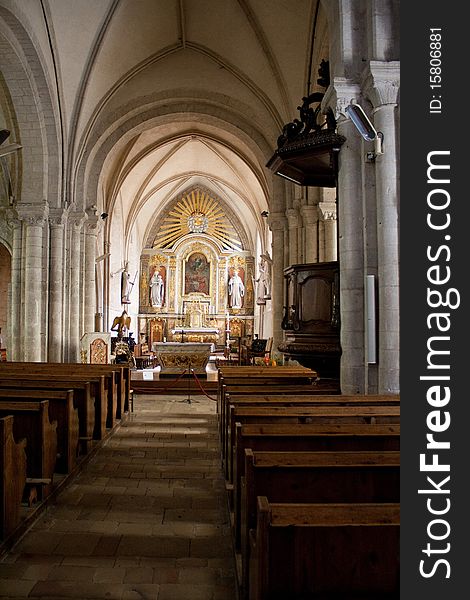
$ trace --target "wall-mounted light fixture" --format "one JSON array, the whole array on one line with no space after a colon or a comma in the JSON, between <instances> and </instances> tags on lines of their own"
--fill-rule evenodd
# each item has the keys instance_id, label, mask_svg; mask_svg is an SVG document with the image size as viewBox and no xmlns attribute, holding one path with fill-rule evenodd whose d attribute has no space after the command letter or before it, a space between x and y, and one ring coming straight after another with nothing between
<instances>
[{"instance_id":1,"label":"wall-mounted light fixture","mask_svg":"<svg viewBox=\"0 0 470 600\"><path fill-rule=\"evenodd\" d=\"M374 153L367 153L367 157L371 160L375 160L376 156L383 154L383 144L384 136L382 132L376 130L364 111L360 105L352 103L345 108L345 111L365 141L374 141Z\"/></svg>"}]
</instances>

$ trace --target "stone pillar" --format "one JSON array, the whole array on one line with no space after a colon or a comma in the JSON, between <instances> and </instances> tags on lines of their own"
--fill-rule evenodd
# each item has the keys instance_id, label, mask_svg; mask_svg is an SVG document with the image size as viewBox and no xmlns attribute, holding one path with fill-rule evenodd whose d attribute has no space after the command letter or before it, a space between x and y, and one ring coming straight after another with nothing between
<instances>
[{"instance_id":1,"label":"stone pillar","mask_svg":"<svg viewBox=\"0 0 470 600\"><path fill-rule=\"evenodd\" d=\"M69 220L71 227L70 268L69 307L70 305L69 320L69 335L68 358L69 362L80 362L80 338L82 333L80 316L83 299L80 288L81 276L81 237L82 229L85 217L84 213L72 213Z\"/></svg>"},{"instance_id":2,"label":"stone pillar","mask_svg":"<svg viewBox=\"0 0 470 600\"><path fill-rule=\"evenodd\" d=\"M24 238L23 242L24 258L23 264L24 270L24 291L23 295L24 309L22 316L22 324L20 336L24 338L24 344L21 359L28 362L40 362L45 360L43 353L44 344L40 334L45 333L45 327L47 311L47 304L44 300L44 294L42 293L43 271L44 224L48 216L48 207L43 205L22 205L18 212L24 223Z\"/></svg>"},{"instance_id":3,"label":"stone pillar","mask_svg":"<svg viewBox=\"0 0 470 600\"><path fill-rule=\"evenodd\" d=\"M318 210L317 206L311 205L303 205L300 209L305 231L305 249L304 251L305 263L315 263L319 261L318 252Z\"/></svg>"},{"instance_id":4,"label":"stone pillar","mask_svg":"<svg viewBox=\"0 0 470 600\"><path fill-rule=\"evenodd\" d=\"M59 209L53 209L49 215L50 239L50 262L49 285L49 309L48 360L51 362L63 362L64 323L64 306L63 302L64 298L64 280L65 254L64 241L65 225L67 216L67 212Z\"/></svg>"},{"instance_id":5,"label":"stone pillar","mask_svg":"<svg viewBox=\"0 0 470 600\"><path fill-rule=\"evenodd\" d=\"M324 242L322 248L323 251L321 261L324 262L337 261L337 225L336 210L329 210L324 213L323 229L324 227Z\"/></svg>"},{"instance_id":6,"label":"stone pillar","mask_svg":"<svg viewBox=\"0 0 470 600\"><path fill-rule=\"evenodd\" d=\"M283 340L283 333L281 327L282 317L282 313L284 302L284 280L283 271L285 267L284 258L284 235L286 230L287 222L286 218L283 213L278 212L270 213L268 223L272 233L272 289L271 293L272 305L273 331L273 348L276 352L278 346Z\"/></svg>"},{"instance_id":7,"label":"stone pillar","mask_svg":"<svg viewBox=\"0 0 470 600\"><path fill-rule=\"evenodd\" d=\"M291 208L286 210L287 221L288 223L289 245L289 255L288 264L290 265L299 263L299 235L300 233L299 228L300 224L299 213L295 208Z\"/></svg>"},{"instance_id":8,"label":"stone pillar","mask_svg":"<svg viewBox=\"0 0 470 600\"><path fill-rule=\"evenodd\" d=\"M396 131L396 110L399 87L399 62L387 62L371 61L365 83L365 90L374 106L374 127L384 135L384 153L377 156L375 161L376 175L378 280L378 312L379 318L378 349L378 393L399 393L399 268L398 193Z\"/></svg>"},{"instance_id":9,"label":"stone pillar","mask_svg":"<svg viewBox=\"0 0 470 600\"><path fill-rule=\"evenodd\" d=\"M24 341L21 331L22 314L21 309L22 304L21 299L22 275L21 263L22 251L22 240L23 236L22 223L18 218L13 218L8 222L13 231L11 270L11 313L10 338L8 348L8 360L18 361L22 360L22 341Z\"/></svg>"},{"instance_id":10,"label":"stone pillar","mask_svg":"<svg viewBox=\"0 0 470 600\"><path fill-rule=\"evenodd\" d=\"M83 284L84 288L84 321L83 326L84 332L91 332L95 331L96 323L97 301L96 294L96 271L95 262L96 258L97 238L99 227L98 218L94 215L89 215L85 225L85 251L84 280Z\"/></svg>"},{"instance_id":11,"label":"stone pillar","mask_svg":"<svg viewBox=\"0 0 470 600\"><path fill-rule=\"evenodd\" d=\"M363 220L361 167L362 147L361 138L352 122L345 116L344 109L351 101L359 97L359 86L343 78L337 77L328 90L324 102L332 107L335 112L338 133L346 138L339 155L338 192L338 218L340 286L341 344L342 353L341 362L341 391L346 394L365 393L366 370L365 365L364 288L364 263Z\"/></svg>"}]
</instances>

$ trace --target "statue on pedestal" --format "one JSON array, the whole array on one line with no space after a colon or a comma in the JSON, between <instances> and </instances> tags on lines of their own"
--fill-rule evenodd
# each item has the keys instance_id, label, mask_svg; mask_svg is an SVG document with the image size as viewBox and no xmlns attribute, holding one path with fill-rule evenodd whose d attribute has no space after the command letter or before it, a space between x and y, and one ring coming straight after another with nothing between
<instances>
[{"instance_id":1,"label":"statue on pedestal","mask_svg":"<svg viewBox=\"0 0 470 600\"><path fill-rule=\"evenodd\" d=\"M233 274L228 283L228 291L230 299L230 306L233 308L242 308L243 300L245 293L245 287L243 281L239 275L239 271L240 270L236 269Z\"/></svg>"},{"instance_id":2,"label":"statue on pedestal","mask_svg":"<svg viewBox=\"0 0 470 600\"><path fill-rule=\"evenodd\" d=\"M261 254L259 265L259 276L257 280L258 285L257 290L257 304L265 304L267 299L271 299L272 265L272 260L268 252Z\"/></svg>"},{"instance_id":3,"label":"statue on pedestal","mask_svg":"<svg viewBox=\"0 0 470 600\"><path fill-rule=\"evenodd\" d=\"M110 331L117 331L117 337L120 338L125 337L130 328L131 318L127 313L126 310L123 310L122 314L114 318L112 326Z\"/></svg>"},{"instance_id":4,"label":"statue on pedestal","mask_svg":"<svg viewBox=\"0 0 470 600\"><path fill-rule=\"evenodd\" d=\"M164 303L165 289L164 281L162 275L157 271L155 271L152 276L149 283L150 291L150 302L152 307L162 307Z\"/></svg>"}]
</instances>

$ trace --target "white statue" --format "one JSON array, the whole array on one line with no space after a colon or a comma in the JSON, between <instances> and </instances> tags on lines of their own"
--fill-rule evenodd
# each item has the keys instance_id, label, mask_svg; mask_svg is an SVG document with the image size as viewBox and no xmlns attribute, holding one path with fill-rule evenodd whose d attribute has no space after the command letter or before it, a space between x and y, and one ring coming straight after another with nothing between
<instances>
[{"instance_id":1,"label":"white statue","mask_svg":"<svg viewBox=\"0 0 470 600\"><path fill-rule=\"evenodd\" d=\"M245 291L245 287L242 280L239 275L239 271L235 270L233 275L229 280L228 287L228 291L230 298L230 304L232 308L242 308L242 304Z\"/></svg>"},{"instance_id":2,"label":"white statue","mask_svg":"<svg viewBox=\"0 0 470 600\"><path fill-rule=\"evenodd\" d=\"M150 291L150 301L152 307L162 307L164 302L164 297L165 293L164 288L164 283L162 275L159 272L155 271L151 278L149 283Z\"/></svg>"},{"instance_id":3,"label":"white statue","mask_svg":"<svg viewBox=\"0 0 470 600\"><path fill-rule=\"evenodd\" d=\"M258 295L258 303L262 302L263 304L266 299L271 299L271 288L272 276L271 272L272 268L272 260L268 252L261 254L259 266L259 277L257 281L259 283L257 295Z\"/></svg>"},{"instance_id":4,"label":"white statue","mask_svg":"<svg viewBox=\"0 0 470 600\"><path fill-rule=\"evenodd\" d=\"M121 304L130 304L130 293L134 284L130 279L130 274L128 268L128 262L126 262L124 268L122 272L121 281Z\"/></svg>"}]
</instances>

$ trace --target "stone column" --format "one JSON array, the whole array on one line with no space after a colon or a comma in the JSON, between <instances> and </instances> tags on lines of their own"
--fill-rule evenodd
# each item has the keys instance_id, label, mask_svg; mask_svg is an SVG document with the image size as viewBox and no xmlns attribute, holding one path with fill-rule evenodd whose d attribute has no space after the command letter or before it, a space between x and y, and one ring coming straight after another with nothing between
<instances>
[{"instance_id":1,"label":"stone column","mask_svg":"<svg viewBox=\"0 0 470 600\"><path fill-rule=\"evenodd\" d=\"M378 368L378 393L399 393L399 254L397 156L396 139L396 111L399 88L399 62L387 62L371 61L366 77L364 88L374 107L374 125L377 131L383 132L384 138L383 154L377 156L375 161L376 179L378 278L378 311L379 319L378 350L379 361Z\"/></svg>"},{"instance_id":2,"label":"stone column","mask_svg":"<svg viewBox=\"0 0 470 600\"><path fill-rule=\"evenodd\" d=\"M290 265L299 263L299 235L300 231L299 229L300 223L299 214L296 208L286 209L287 223L288 221L289 247L289 257L288 264Z\"/></svg>"},{"instance_id":3,"label":"stone column","mask_svg":"<svg viewBox=\"0 0 470 600\"><path fill-rule=\"evenodd\" d=\"M81 236L83 224L86 217L83 213L72 213L69 220L71 228L70 267L70 271L69 304L70 308L69 315L69 334L68 357L69 362L80 362L80 338L82 333L80 316L83 299L80 288L81 274L80 270L82 249L81 248Z\"/></svg>"},{"instance_id":4,"label":"stone column","mask_svg":"<svg viewBox=\"0 0 470 600\"><path fill-rule=\"evenodd\" d=\"M97 311L96 284L96 259L97 237L100 225L98 219L95 215L88 215L88 219L85 224L85 254L84 277L83 288L84 286L84 321L83 326L84 332L91 332L95 331L95 318Z\"/></svg>"},{"instance_id":5,"label":"stone column","mask_svg":"<svg viewBox=\"0 0 470 600\"><path fill-rule=\"evenodd\" d=\"M319 261L318 252L318 210L317 206L311 205L303 205L300 209L305 231L305 248L304 253L305 259L305 263L315 263Z\"/></svg>"},{"instance_id":6,"label":"stone column","mask_svg":"<svg viewBox=\"0 0 470 600\"><path fill-rule=\"evenodd\" d=\"M334 79L324 100L325 104L332 106L336 116L338 133L346 137L346 141L341 148L339 156L338 191L338 219L340 282L341 346L342 350L341 365L341 391L346 394L365 393L366 372L365 367L364 290L363 221L361 166L362 148L361 138L352 122L345 116L344 109L351 101L359 97L359 86L343 78Z\"/></svg>"},{"instance_id":7,"label":"stone column","mask_svg":"<svg viewBox=\"0 0 470 600\"><path fill-rule=\"evenodd\" d=\"M284 236L287 224L287 220L283 213L279 212L270 213L268 223L272 233L272 289L271 293L273 326L273 349L277 350L278 345L283 341L283 333L281 328L282 316L282 311L284 303L284 280L283 271L285 267L284 260Z\"/></svg>"},{"instance_id":8,"label":"stone column","mask_svg":"<svg viewBox=\"0 0 470 600\"><path fill-rule=\"evenodd\" d=\"M24 259L23 263L24 271L24 291L23 295L24 307L24 312L22 316L22 324L20 336L24 338L24 343L21 360L29 362L40 362L46 360L43 351L44 345L41 337L46 331L45 327L47 314L47 303L42 292L43 274L44 227L48 214L48 207L43 205L22 205L18 211L20 217L24 223Z\"/></svg>"},{"instance_id":9,"label":"stone column","mask_svg":"<svg viewBox=\"0 0 470 600\"><path fill-rule=\"evenodd\" d=\"M11 271L11 313L10 338L8 348L8 360L18 361L22 360L22 341L24 341L21 331L22 314L21 309L22 304L21 299L22 275L21 263L23 230L21 221L12 215L9 224L13 231Z\"/></svg>"},{"instance_id":10,"label":"stone column","mask_svg":"<svg viewBox=\"0 0 470 600\"><path fill-rule=\"evenodd\" d=\"M51 362L63 362L64 323L64 284L65 252L64 241L65 225L67 217L67 211L59 209L50 210L49 218L50 236L50 262L49 285L49 314L48 359Z\"/></svg>"},{"instance_id":11,"label":"stone column","mask_svg":"<svg viewBox=\"0 0 470 600\"><path fill-rule=\"evenodd\" d=\"M336 206L331 209L323 210L323 230L324 234L323 239L323 243L321 249L320 261L323 262L337 261L337 223Z\"/></svg>"}]
</instances>

